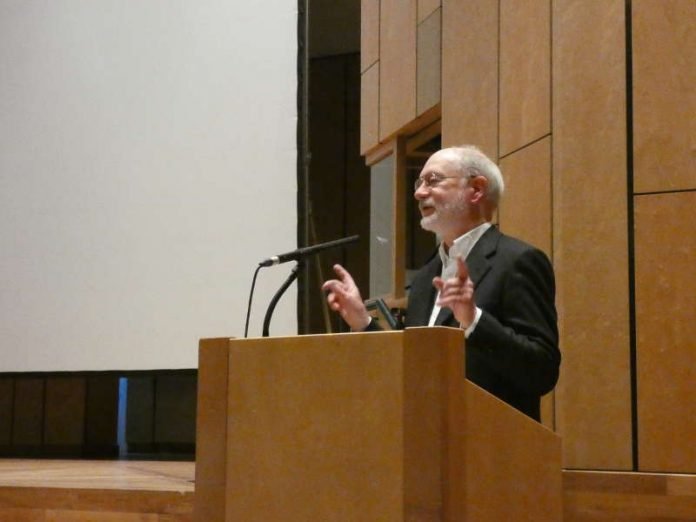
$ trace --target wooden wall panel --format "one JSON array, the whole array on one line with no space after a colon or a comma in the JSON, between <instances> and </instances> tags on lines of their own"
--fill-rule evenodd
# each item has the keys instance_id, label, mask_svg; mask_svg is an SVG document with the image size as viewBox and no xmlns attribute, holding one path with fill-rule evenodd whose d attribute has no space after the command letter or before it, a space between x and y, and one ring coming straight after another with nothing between
<instances>
[{"instance_id":1,"label":"wooden wall panel","mask_svg":"<svg viewBox=\"0 0 696 522\"><path fill-rule=\"evenodd\" d=\"M220 338L200 340L199 347L198 391L197 398L195 481L194 513L196 522L225 520L225 493L227 489L226 463L227 459L227 418L226 413L229 369L228 364L229 357L227 347L230 339Z\"/></svg>"},{"instance_id":2,"label":"wooden wall panel","mask_svg":"<svg viewBox=\"0 0 696 522\"><path fill-rule=\"evenodd\" d=\"M630 360L627 232L628 228L627 207L625 62L625 2L621 0L558 0L553 3L553 212L554 216L553 239L558 292L557 297L563 356L560 381L556 391L556 421L564 442L564 466L572 468L605 469L630 469L632 464Z\"/></svg>"},{"instance_id":3,"label":"wooden wall panel","mask_svg":"<svg viewBox=\"0 0 696 522\"><path fill-rule=\"evenodd\" d=\"M379 144L379 62L377 62L362 74L361 79L360 136L360 153L364 154Z\"/></svg>"},{"instance_id":4,"label":"wooden wall panel","mask_svg":"<svg viewBox=\"0 0 696 522\"><path fill-rule=\"evenodd\" d=\"M439 9L418 25L417 56L417 114L421 114L440 102L441 78L441 10Z\"/></svg>"},{"instance_id":5,"label":"wooden wall panel","mask_svg":"<svg viewBox=\"0 0 696 522\"><path fill-rule=\"evenodd\" d=\"M642 0L632 2L633 16L633 55L634 187L636 192L660 191L696 188L696 60L696 3L692 0Z\"/></svg>"},{"instance_id":6,"label":"wooden wall panel","mask_svg":"<svg viewBox=\"0 0 696 522\"><path fill-rule=\"evenodd\" d=\"M381 0L380 9L380 53L379 86L379 133L380 141L384 141L416 117L416 41L417 37L416 26L417 4L416 0Z\"/></svg>"},{"instance_id":7,"label":"wooden wall panel","mask_svg":"<svg viewBox=\"0 0 696 522\"><path fill-rule=\"evenodd\" d=\"M505 192L498 210L498 224L504 233L517 237L541 249L551 258L552 254L551 146L551 138L547 137L504 158L499 162L505 181ZM553 393L542 398L542 423L553 430L555 424L554 401Z\"/></svg>"},{"instance_id":8,"label":"wooden wall panel","mask_svg":"<svg viewBox=\"0 0 696 522\"><path fill-rule=\"evenodd\" d=\"M499 157L498 150L498 2L487 0L471 0L464 2L451 2L443 4L442 23L442 134L443 147L467 143L475 144L495 160Z\"/></svg>"},{"instance_id":9,"label":"wooden wall panel","mask_svg":"<svg viewBox=\"0 0 696 522\"><path fill-rule=\"evenodd\" d=\"M49 446L78 447L82 445L84 438L86 391L86 379L82 377L55 377L46 379L45 410L44 443Z\"/></svg>"},{"instance_id":10,"label":"wooden wall panel","mask_svg":"<svg viewBox=\"0 0 696 522\"><path fill-rule=\"evenodd\" d=\"M650 471L696 473L696 416L693 411L696 394L696 279L693 274L696 263L696 191L666 194L635 197L635 268L637 351L639 470Z\"/></svg>"},{"instance_id":11,"label":"wooden wall panel","mask_svg":"<svg viewBox=\"0 0 696 522\"><path fill-rule=\"evenodd\" d=\"M441 6L441 0L418 0L418 13L417 20L419 24L427 18L437 9Z\"/></svg>"},{"instance_id":12,"label":"wooden wall panel","mask_svg":"<svg viewBox=\"0 0 696 522\"><path fill-rule=\"evenodd\" d=\"M524 2L517 0L502 0L500 4L500 155L503 156L550 133L550 77L551 65L550 20L550 0L528 0Z\"/></svg>"},{"instance_id":13,"label":"wooden wall panel","mask_svg":"<svg viewBox=\"0 0 696 522\"><path fill-rule=\"evenodd\" d=\"M364 72L379 60L379 32L380 10L380 0L361 0L361 60L360 71Z\"/></svg>"},{"instance_id":14,"label":"wooden wall panel","mask_svg":"<svg viewBox=\"0 0 696 522\"><path fill-rule=\"evenodd\" d=\"M498 211L498 220L502 231L535 245L551 257L552 253L551 220L552 216L551 201L551 138L548 137L500 160L500 165L505 181L505 192Z\"/></svg>"}]
</instances>

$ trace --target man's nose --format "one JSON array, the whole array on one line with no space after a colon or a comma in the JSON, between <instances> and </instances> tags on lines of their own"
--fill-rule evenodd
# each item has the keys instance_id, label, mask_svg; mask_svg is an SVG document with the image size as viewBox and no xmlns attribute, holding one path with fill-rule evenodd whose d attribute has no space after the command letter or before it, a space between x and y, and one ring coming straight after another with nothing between
<instances>
[{"instance_id":1,"label":"man's nose","mask_svg":"<svg viewBox=\"0 0 696 522\"><path fill-rule=\"evenodd\" d=\"M424 199L429 196L428 195L428 184L426 183L421 183L416 190L413 191L413 197L419 200Z\"/></svg>"},{"instance_id":2,"label":"man's nose","mask_svg":"<svg viewBox=\"0 0 696 522\"><path fill-rule=\"evenodd\" d=\"M426 183L422 183L414 192L414 197L415 199L420 200L424 199L427 197L429 188Z\"/></svg>"}]
</instances>

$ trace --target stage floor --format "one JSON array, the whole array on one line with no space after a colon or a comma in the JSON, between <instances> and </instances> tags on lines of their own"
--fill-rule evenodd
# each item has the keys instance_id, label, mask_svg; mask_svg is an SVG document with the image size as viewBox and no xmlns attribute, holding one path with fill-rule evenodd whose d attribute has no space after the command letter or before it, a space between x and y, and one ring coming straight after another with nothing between
<instances>
[{"instance_id":1,"label":"stage floor","mask_svg":"<svg viewBox=\"0 0 696 522\"><path fill-rule=\"evenodd\" d=\"M163 491L194 492L195 463L191 462L151 461L92 461L70 460L44 460L0 459L0 487L24 487L90 489L113 489Z\"/></svg>"},{"instance_id":2,"label":"stage floor","mask_svg":"<svg viewBox=\"0 0 696 522\"><path fill-rule=\"evenodd\" d=\"M65 521L180 522L192 521L195 467L193 462L46 460L0 459L0 522L11 521Z\"/></svg>"},{"instance_id":3,"label":"stage floor","mask_svg":"<svg viewBox=\"0 0 696 522\"><path fill-rule=\"evenodd\" d=\"M193 509L195 466L194 462L43 460L0 459L0 522L193 522ZM596 522L610 520L618 522L650 522L655 520L696 521L696 475L574 471L565 470L564 474L564 521L569 522Z\"/></svg>"}]
</instances>

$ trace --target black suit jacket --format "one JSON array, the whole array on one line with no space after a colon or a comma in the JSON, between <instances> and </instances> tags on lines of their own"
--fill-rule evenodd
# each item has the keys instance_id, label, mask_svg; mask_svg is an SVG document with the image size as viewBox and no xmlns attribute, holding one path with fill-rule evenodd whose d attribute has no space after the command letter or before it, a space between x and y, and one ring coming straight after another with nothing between
<instances>
[{"instance_id":1,"label":"black suit jacket","mask_svg":"<svg viewBox=\"0 0 696 522\"><path fill-rule=\"evenodd\" d=\"M478 324L466 342L466 376L473 382L534 419L540 420L540 397L551 390L557 382L561 357L558 345L557 314L555 307L555 286L553 269L546 255L530 245L500 233L496 227L490 227L475 245L466 260L475 289L475 303L483 312ZM405 327L428 325L436 294L432 279L441 273L441 259L436 255L415 275L410 291ZM459 326L450 309L441 309L435 325Z\"/></svg>"}]
</instances>

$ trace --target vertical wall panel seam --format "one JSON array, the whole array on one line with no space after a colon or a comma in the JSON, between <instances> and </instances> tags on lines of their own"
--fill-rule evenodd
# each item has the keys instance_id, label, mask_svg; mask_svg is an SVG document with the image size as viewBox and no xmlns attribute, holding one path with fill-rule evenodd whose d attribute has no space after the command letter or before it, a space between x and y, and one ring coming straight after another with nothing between
<instances>
[{"instance_id":1,"label":"vertical wall panel seam","mask_svg":"<svg viewBox=\"0 0 696 522\"><path fill-rule=\"evenodd\" d=\"M414 4L412 26L415 32L415 44L413 50L415 60L415 69L413 89L414 89L414 99L413 112L411 116L411 121L415 119L419 116L418 105L418 46L419 40L418 7L418 0L412 0Z\"/></svg>"},{"instance_id":2,"label":"vertical wall panel seam","mask_svg":"<svg viewBox=\"0 0 696 522\"><path fill-rule=\"evenodd\" d=\"M415 47L414 51L415 55L415 79L414 86L415 94L414 98L415 102L415 108L413 117L415 118L419 116L418 98L419 94L419 56L420 30L419 30L421 25L418 21L418 4L417 0L416 0L415 17L414 23L415 25Z\"/></svg>"},{"instance_id":3,"label":"vertical wall panel seam","mask_svg":"<svg viewBox=\"0 0 696 522\"><path fill-rule=\"evenodd\" d=\"M498 0L497 23L497 79L496 83L497 87L497 97L496 101L497 117L496 148L496 163L499 164L501 147L500 143L501 129L501 63L502 59L501 48L501 19L502 15L501 0Z\"/></svg>"},{"instance_id":4,"label":"vertical wall panel seam","mask_svg":"<svg viewBox=\"0 0 696 522\"><path fill-rule=\"evenodd\" d=\"M439 13L439 25L440 29L439 40L439 69L440 79L438 101L439 104L442 105L443 82L443 50L444 52L443 41L444 24L443 15L443 8L442 3L437 10ZM441 137L442 133L441 126L440 128L440 142L442 141ZM440 122L442 119L442 110L440 116Z\"/></svg>"},{"instance_id":5,"label":"vertical wall panel seam","mask_svg":"<svg viewBox=\"0 0 696 522\"><path fill-rule=\"evenodd\" d=\"M550 251L552 265L554 262L555 255L554 236L554 226L555 222L554 215L554 183L553 154L554 150L553 145L553 33L553 9L552 0L548 0L549 20L549 61L548 65L549 69L549 135L549 192L551 216L550 217ZM558 431L557 416L557 394L554 393L552 401L553 420L552 425L554 432Z\"/></svg>"},{"instance_id":6,"label":"vertical wall panel seam","mask_svg":"<svg viewBox=\"0 0 696 522\"><path fill-rule=\"evenodd\" d=\"M638 471L639 467L638 442L637 373L637 357L635 283L635 243L634 226L635 222L633 192L634 188L633 175L633 93L632 60L632 0L625 0L625 33L626 42L625 46L626 58L626 140L627 170L626 174L627 182L627 224L628 271L629 329L630 370L631 400L632 466L634 471Z\"/></svg>"},{"instance_id":7,"label":"vertical wall panel seam","mask_svg":"<svg viewBox=\"0 0 696 522\"><path fill-rule=\"evenodd\" d=\"M380 0L378 2L377 44L377 58L376 63L378 68L377 73L377 103L376 112L377 124L376 145L381 144L381 102L382 98L381 93L381 70L382 66L381 53L381 39L382 31L381 33L382 17L382 1ZM375 143L374 142L370 148L374 147Z\"/></svg>"}]
</instances>

